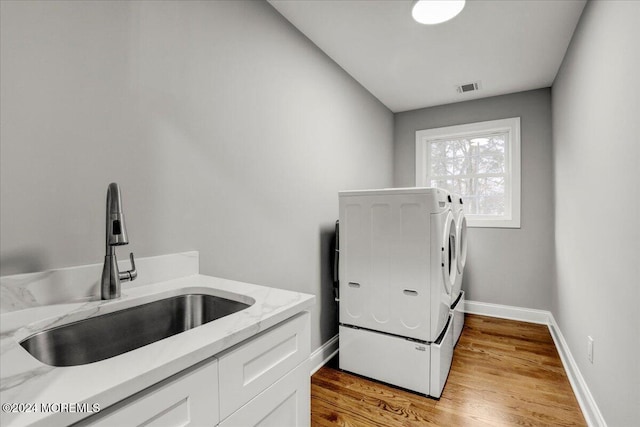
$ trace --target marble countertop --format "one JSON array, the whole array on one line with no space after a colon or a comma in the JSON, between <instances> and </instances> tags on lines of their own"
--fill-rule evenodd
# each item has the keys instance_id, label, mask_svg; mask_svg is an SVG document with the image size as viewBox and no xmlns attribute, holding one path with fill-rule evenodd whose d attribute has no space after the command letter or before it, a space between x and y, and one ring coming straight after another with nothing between
<instances>
[{"instance_id":1,"label":"marble countertop","mask_svg":"<svg viewBox=\"0 0 640 427\"><path fill-rule=\"evenodd\" d=\"M40 410L42 404L79 404L98 405L103 409L133 394L218 353L312 306L316 296L196 274L181 278L129 289L122 288L122 298L111 301L90 300L78 302L47 305L10 312L0 315L0 395L3 406L0 421L0 425L35 425L58 426L70 424L92 414L72 411L73 406L59 412L47 413ZM53 367L41 363L19 345L20 341L35 333L45 329L168 297L187 293L200 293L214 295L246 303L255 302L251 307L190 330L108 359L84 365L69 367ZM28 404L22 409L37 408L38 412L7 412L7 404Z\"/></svg>"}]
</instances>

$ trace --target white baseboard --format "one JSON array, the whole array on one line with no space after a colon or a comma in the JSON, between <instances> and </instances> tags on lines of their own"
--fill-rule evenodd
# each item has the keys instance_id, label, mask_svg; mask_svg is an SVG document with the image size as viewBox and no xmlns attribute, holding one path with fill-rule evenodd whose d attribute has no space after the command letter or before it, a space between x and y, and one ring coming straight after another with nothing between
<instances>
[{"instance_id":1,"label":"white baseboard","mask_svg":"<svg viewBox=\"0 0 640 427\"><path fill-rule=\"evenodd\" d=\"M313 352L310 356L310 366L312 367L310 375L312 375L329 361L333 357L337 354L339 349L339 345L338 334L334 336L327 341L320 347Z\"/></svg>"},{"instance_id":2,"label":"white baseboard","mask_svg":"<svg viewBox=\"0 0 640 427\"><path fill-rule=\"evenodd\" d=\"M548 326L553 339L574 392L589 427L608 427L585 381L559 328L552 313L549 313L549 322Z\"/></svg>"},{"instance_id":3,"label":"white baseboard","mask_svg":"<svg viewBox=\"0 0 640 427\"><path fill-rule=\"evenodd\" d=\"M475 314L547 325L559 354L568 378L587 424L591 427L608 427L582 375L562 334L551 312L549 311L471 301L466 300L464 309L465 313Z\"/></svg>"},{"instance_id":4,"label":"white baseboard","mask_svg":"<svg viewBox=\"0 0 640 427\"><path fill-rule=\"evenodd\" d=\"M475 314L507 319L547 325L549 324L549 317L551 313L549 311L510 306L472 301L466 300L464 308L465 313Z\"/></svg>"}]
</instances>

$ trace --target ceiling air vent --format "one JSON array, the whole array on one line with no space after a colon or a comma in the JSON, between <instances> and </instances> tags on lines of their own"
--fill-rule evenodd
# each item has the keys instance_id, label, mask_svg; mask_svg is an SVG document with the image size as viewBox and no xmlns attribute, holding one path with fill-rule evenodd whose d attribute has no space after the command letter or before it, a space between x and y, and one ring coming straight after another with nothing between
<instances>
[{"instance_id":1,"label":"ceiling air vent","mask_svg":"<svg viewBox=\"0 0 640 427\"><path fill-rule=\"evenodd\" d=\"M480 82L478 81L479 82L475 82L464 84L458 85L457 88L457 92L460 93L465 93L479 90L480 88Z\"/></svg>"}]
</instances>

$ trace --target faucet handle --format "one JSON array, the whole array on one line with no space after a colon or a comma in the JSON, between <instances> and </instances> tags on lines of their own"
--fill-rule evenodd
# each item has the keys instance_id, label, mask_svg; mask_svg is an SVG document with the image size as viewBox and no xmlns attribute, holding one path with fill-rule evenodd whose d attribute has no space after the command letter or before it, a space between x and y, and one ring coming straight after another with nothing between
<instances>
[{"instance_id":1,"label":"faucet handle","mask_svg":"<svg viewBox=\"0 0 640 427\"><path fill-rule=\"evenodd\" d=\"M130 254L131 270L119 273L119 277L120 281L132 281L136 279L137 277L137 272L135 264L134 255L132 251Z\"/></svg>"},{"instance_id":2,"label":"faucet handle","mask_svg":"<svg viewBox=\"0 0 640 427\"><path fill-rule=\"evenodd\" d=\"M131 268L128 272L130 276L130 280L135 280L137 277L137 272L135 264L134 256L133 252L130 252L130 256Z\"/></svg>"}]
</instances>

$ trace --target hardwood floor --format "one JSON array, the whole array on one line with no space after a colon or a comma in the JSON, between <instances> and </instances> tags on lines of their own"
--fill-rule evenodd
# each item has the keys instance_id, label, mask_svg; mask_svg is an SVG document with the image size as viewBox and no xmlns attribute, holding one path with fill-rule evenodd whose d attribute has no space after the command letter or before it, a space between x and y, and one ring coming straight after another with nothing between
<instances>
[{"instance_id":1,"label":"hardwood floor","mask_svg":"<svg viewBox=\"0 0 640 427\"><path fill-rule=\"evenodd\" d=\"M336 358L313 375L311 389L311 418L312 426L473 426L587 426L585 422L549 332L547 326L467 314L464 330L455 351L451 370L440 401L386 385L338 370Z\"/></svg>"}]
</instances>

